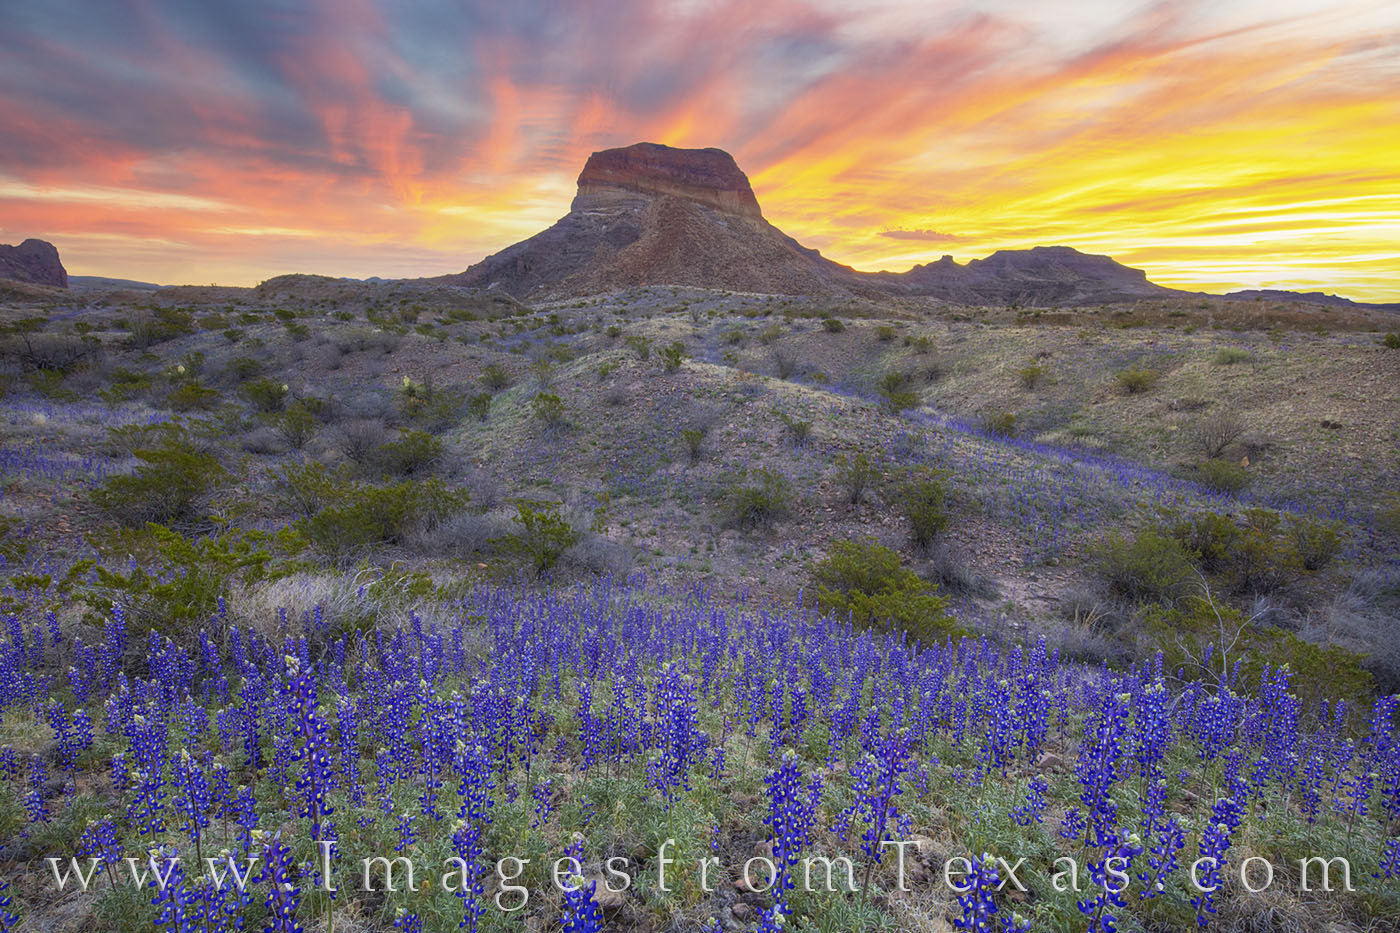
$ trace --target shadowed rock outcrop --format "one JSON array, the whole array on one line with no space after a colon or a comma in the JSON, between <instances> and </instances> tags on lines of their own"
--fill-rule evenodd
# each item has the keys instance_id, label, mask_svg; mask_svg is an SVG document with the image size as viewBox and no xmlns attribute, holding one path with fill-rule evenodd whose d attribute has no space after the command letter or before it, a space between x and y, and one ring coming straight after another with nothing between
<instances>
[{"instance_id":1,"label":"shadowed rock outcrop","mask_svg":"<svg viewBox=\"0 0 1400 933\"><path fill-rule=\"evenodd\" d=\"M67 288L68 277L57 250L51 243L30 237L17 246L0 245L0 278L34 284Z\"/></svg>"}]
</instances>

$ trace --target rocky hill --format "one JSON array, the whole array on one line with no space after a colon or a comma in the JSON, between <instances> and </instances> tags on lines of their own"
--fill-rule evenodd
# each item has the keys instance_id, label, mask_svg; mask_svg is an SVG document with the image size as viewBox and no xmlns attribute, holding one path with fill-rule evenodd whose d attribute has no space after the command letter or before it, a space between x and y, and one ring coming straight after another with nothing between
<instances>
[{"instance_id":1,"label":"rocky hill","mask_svg":"<svg viewBox=\"0 0 1400 933\"><path fill-rule=\"evenodd\" d=\"M66 288L68 284L67 273L61 262L57 249L47 241L32 238L24 240L19 246L0 245L0 278L35 284Z\"/></svg>"},{"instance_id":2,"label":"rocky hill","mask_svg":"<svg viewBox=\"0 0 1400 933\"><path fill-rule=\"evenodd\" d=\"M442 282L498 289L525 300L599 293L637 285L665 284L781 294L842 294L861 287L863 276L800 245L764 219L748 180L729 154L717 149L686 150L644 143L592 154L579 177L577 194L567 215L546 230L487 258Z\"/></svg>"}]
</instances>

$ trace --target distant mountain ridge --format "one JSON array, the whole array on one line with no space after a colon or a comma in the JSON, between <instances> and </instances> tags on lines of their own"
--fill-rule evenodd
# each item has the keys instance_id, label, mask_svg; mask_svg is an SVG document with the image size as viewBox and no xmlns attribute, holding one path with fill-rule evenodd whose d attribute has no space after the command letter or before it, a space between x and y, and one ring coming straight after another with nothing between
<instances>
[{"instance_id":1,"label":"distant mountain ridge","mask_svg":"<svg viewBox=\"0 0 1400 933\"><path fill-rule=\"evenodd\" d=\"M903 272L861 272L828 259L782 232L765 219L747 178L730 154L720 149L679 149L648 142L592 153L583 168L569 213L544 231L489 256L460 273L436 278L440 283L498 289L523 301L568 298L642 285L693 286L775 294L868 296L894 295L927 296L958 303L1039 306L1113 302L1198 295L1149 282L1144 271L1125 266L1108 256L1087 254L1063 245L999 251L961 265L948 256ZM1370 306L1316 293L1260 292L1263 296L1319 304L1341 302L1360 307L1400 308L1396 306Z\"/></svg>"}]
</instances>

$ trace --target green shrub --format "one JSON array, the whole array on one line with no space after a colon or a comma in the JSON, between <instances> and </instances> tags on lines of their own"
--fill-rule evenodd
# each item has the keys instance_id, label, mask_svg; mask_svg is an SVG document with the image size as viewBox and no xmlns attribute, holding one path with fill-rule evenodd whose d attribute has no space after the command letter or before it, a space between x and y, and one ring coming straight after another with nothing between
<instances>
[{"instance_id":1,"label":"green shrub","mask_svg":"<svg viewBox=\"0 0 1400 933\"><path fill-rule=\"evenodd\" d=\"M804 447L810 438L814 424L807 420L799 419L779 410L775 410L776 415L786 428L791 441L795 447Z\"/></svg>"},{"instance_id":2,"label":"green shrub","mask_svg":"<svg viewBox=\"0 0 1400 933\"><path fill-rule=\"evenodd\" d=\"M1283 535L1282 521L1277 513L1263 508L1246 509L1230 556L1229 569L1233 577L1233 586L1237 592L1260 595L1275 592L1297 579L1303 570L1298 553Z\"/></svg>"},{"instance_id":3,"label":"green shrub","mask_svg":"<svg viewBox=\"0 0 1400 933\"><path fill-rule=\"evenodd\" d=\"M194 333L196 329L194 318L189 312L177 309L161 308L131 325L129 344L137 349L144 349L154 345L172 340L178 337Z\"/></svg>"},{"instance_id":4,"label":"green shrub","mask_svg":"<svg viewBox=\"0 0 1400 933\"><path fill-rule=\"evenodd\" d=\"M638 335L632 335L627 337L625 342L632 348L638 360L643 361L649 360L651 351L651 342L648 338Z\"/></svg>"},{"instance_id":5,"label":"green shrub","mask_svg":"<svg viewBox=\"0 0 1400 933\"><path fill-rule=\"evenodd\" d=\"M863 497L865 492L877 480L878 472L866 452L858 452L853 455L840 454L836 459L835 466L837 483L845 492L845 500L852 505L858 504Z\"/></svg>"},{"instance_id":6,"label":"green shrub","mask_svg":"<svg viewBox=\"0 0 1400 933\"><path fill-rule=\"evenodd\" d=\"M262 364L255 359L243 356L231 358L226 365L227 372L240 382L244 382L259 374L263 368Z\"/></svg>"},{"instance_id":7,"label":"green shrub","mask_svg":"<svg viewBox=\"0 0 1400 933\"><path fill-rule=\"evenodd\" d=\"M731 484L724 498L725 520L732 526L744 529L769 528L777 521L790 514L794 499L790 483L786 477L771 469L759 468L742 475Z\"/></svg>"},{"instance_id":8,"label":"green shrub","mask_svg":"<svg viewBox=\"0 0 1400 933\"><path fill-rule=\"evenodd\" d=\"M112 477L93 493L96 503L120 521L132 525L151 523L166 525L193 522L201 516L202 500L229 477L217 458L181 439L168 438L160 446L135 450L134 454L142 463L132 474Z\"/></svg>"},{"instance_id":9,"label":"green shrub","mask_svg":"<svg viewBox=\"0 0 1400 933\"><path fill-rule=\"evenodd\" d=\"M397 439L380 445L369 461L378 471L389 476L412 476L428 472L434 468L442 457L444 445L441 439L425 432L413 430L403 430Z\"/></svg>"},{"instance_id":10,"label":"green shrub","mask_svg":"<svg viewBox=\"0 0 1400 933\"><path fill-rule=\"evenodd\" d=\"M772 344L782 337L783 333L783 328L777 322L769 325L759 332L758 339L761 344L768 345Z\"/></svg>"},{"instance_id":11,"label":"green shrub","mask_svg":"<svg viewBox=\"0 0 1400 933\"><path fill-rule=\"evenodd\" d=\"M1179 541L1153 530L1141 530L1130 539L1118 532L1111 532L1096 546L1094 556L1096 569L1115 592L1131 599L1171 602L1183 595L1197 578L1193 562L1194 554L1188 552Z\"/></svg>"},{"instance_id":12,"label":"green shrub","mask_svg":"<svg viewBox=\"0 0 1400 933\"><path fill-rule=\"evenodd\" d=\"M532 402L532 409L534 417L552 429L561 428L565 423L565 405L558 395L546 392L541 392L535 396Z\"/></svg>"},{"instance_id":13,"label":"green shrub","mask_svg":"<svg viewBox=\"0 0 1400 933\"><path fill-rule=\"evenodd\" d=\"M1315 520L1300 516L1291 516L1287 524L1287 536L1303 568L1313 572L1319 571L1330 565L1340 553L1343 547L1342 526L1336 522Z\"/></svg>"},{"instance_id":14,"label":"green shrub","mask_svg":"<svg viewBox=\"0 0 1400 933\"><path fill-rule=\"evenodd\" d=\"M320 426L320 421L309 405L299 401L290 405L283 411L272 416L271 421L274 430L291 448L299 450L305 447L316 434Z\"/></svg>"},{"instance_id":15,"label":"green shrub","mask_svg":"<svg viewBox=\"0 0 1400 933\"><path fill-rule=\"evenodd\" d=\"M510 385L510 377L508 371L499 364L493 363L484 367L479 378L483 386L493 393L500 391Z\"/></svg>"},{"instance_id":16,"label":"green shrub","mask_svg":"<svg viewBox=\"0 0 1400 933\"><path fill-rule=\"evenodd\" d=\"M1213 357L1213 362L1217 365L1227 366L1250 361L1254 358L1250 351L1236 347L1225 347L1218 350Z\"/></svg>"},{"instance_id":17,"label":"green shrub","mask_svg":"<svg viewBox=\"0 0 1400 933\"><path fill-rule=\"evenodd\" d=\"M538 576L552 569L565 552L580 541L580 536L561 515L558 504L519 499L515 503L517 511L515 521L519 530L508 536L492 540L492 544L506 552L522 557Z\"/></svg>"},{"instance_id":18,"label":"green shrub","mask_svg":"<svg viewBox=\"0 0 1400 933\"><path fill-rule=\"evenodd\" d=\"M322 508L301 523L307 539L324 552L342 558L382 545L403 543L409 533L422 526L439 521L463 508L469 499L464 491L449 488L436 478L420 482L410 481L384 486L361 484L338 484L334 503Z\"/></svg>"},{"instance_id":19,"label":"green shrub","mask_svg":"<svg viewBox=\"0 0 1400 933\"><path fill-rule=\"evenodd\" d=\"M1381 530L1390 535L1400 538L1400 495L1393 494L1382 504L1377 513L1377 523Z\"/></svg>"},{"instance_id":20,"label":"green shrub","mask_svg":"<svg viewBox=\"0 0 1400 933\"><path fill-rule=\"evenodd\" d=\"M260 378L245 383L240 390L240 394L259 412L270 413L279 411L284 407L289 390L287 385L265 378Z\"/></svg>"},{"instance_id":21,"label":"green shrub","mask_svg":"<svg viewBox=\"0 0 1400 933\"><path fill-rule=\"evenodd\" d=\"M834 541L827 557L814 568L818 604L823 610L850 617L857 625L900 630L921 641L931 642L959 634L960 630L945 611L948 599L937 594L936 588L903 566L897 553L872 541Z\"/></svg>"},{"instance_id":22,"label":"green shrub","mask_svg":"<svg viewBox=\"0 0 1400 933\"><path fill-rule=\"evenodd\" d=\"M907 373L895 370L885 372L881 378L878 388L879 394L887 410L893 414L898 414L905 410L917 407L921 402L920 395L912 389L913 378Z\"/></svg>"},{"instance_id":23,"label":"green shrub","mask_svg":"<svg viewBox=\"0 0 1400 933\"><path fill-rule=\"evenodd\" d=\"M1240 534L1240 528L1229 516L1211 511L1199 511L1172 524L1168 532L1190 553L1196 557L1202 569L1209 573L1219 573L1228 569L1233 551Z\"/></svg>"},{"instance_id":24,"label":"green shrub","mask_svg":"<svg viewBox=\"0 0 1400 933\"><path fill-rule=\"evenodd\" d=\"M681 435L689 456L689 461L692 465L699 462L701 458L702 448L707 432L703 427L694 427L681 430Z\"/></svg>"},{"instance_id":25,"label":"green shrub","mask_svg":"<svg viewBox=\"0 0 1400 933\"><path fill-rule=\"evenodd\" d=\"M190 380L177 386L167 394L166 401L172 410L183 412L198 410L207 411L216 407L219 399L219 392L196 380Z\"/></svg>"},{"instance_id":26,"label":"green shrub","mask_svg":"<svg viewBox=\"0 0 1400 933\"><path fill-rule=\"evenodd\" d=\"M154 630L172 636L188 634L217 614L220 598L227 596L234 584L250 587L267 576L275 536L255 531L191 538L158 524L125 531L109 538L104 549L120 557L110 565L131 568L123 574L97 561L82 561L69 571L69 581L81 581L77 598L105 617L115 605L123 607L136 630Z\"/></svg>"},{"instance_id":27,"label":"green shrub","mask_svg":"<svg viewBox=\"0 0 1400 933\"><path fill-rule=\"evenodd\" d=\"M1388 332L1382 340L1382 345L1390 349L1400 349L1400 333L1394 332Z\"/></svg>"},{"instance_id":28,"label":"green shrub","mask_svg":"<svg viewBox=\"0 0 1400 933\"><path fill-rule=\"evenodd\" d=\"M687 354L684 344L679 341L675 341L662 348L661 352L665 373L675 373L680 369Z\"/></svg>"},{"instance_id":29,"label":"green shrub","mask_svg":"<svg viewBox=\"0 0 1400 933\"><path fill-rule=\"evenodd\" d=\"M353 488L340 472L332 472L323 463L313 461L303 464L288 464L272 474L280 506L302 518L308 518L335 503L347 489Z\"/></svg>"},{"instance_id":30,"label":"green shrub","mask_svg":"<svg viewBox=\"0 0 1400 933\"><path fill-rule=\"evenodd\" d=\"M1115 379L1118 385L1126 394L1133 395L1145 393L1152 389L1157 383L1160 377L1158 372L1150 368L1131 367L1118 371L1115 375Z\"/></svg>"},{"instance_id":31,"label":"green shrub","mask_svg":"<svg viewBox=\"0 0 1400 933\"><path fill-rule=\"evenodd\" d=\"M984 432L995 437L1013 437L1016 430L1016 414L1009 412L1000 412L998 413L989 413L982 418L981 425Z\"/></svg>"},{"instance_id":32,"label":"green shrub","mask_svg":"<svg viewBox=\"0 0 1400 933\"><path fill-rule=\"evenodd\" d=\"M897 487L894 493L896 506L909 525L911 540L915 547L926 553L948 525L947 494L943 481L943 472L927 468L919 468L912 471Z\"/></svg>"},{"instance_id":33,"label":"green shrub","mask_svg":"<svg viewBox=\"0 0 1400 933\"><path fill-rule=\"evenodd\" d=\"M889 342L893 340L896 335L895 327L888 325L880 325L875 328L875 333L878 340L882 342Z\"/></svg>"},{"instance_id":34,"label":"green shrub","mask_svg":"<svg viewBox=\"0 0 1400 933\"><path fill-rule=\"evenodd\" d=\"M468 415L480 421L484 422L488 420L493 396L488 392L474 394L467 399L466 408Z\"/></svg>"},{"instance_id":35,"label":"green shrub","mask_svg":"<svg viewBox=\"0 0 1400 933\"><path fill-rule=\"evenodd\" d=\"M1243 490L1250 483L1250 477L1245 467L1233 461L1215 458L1203 461L1196 469L1196 479L1199 484L1210 491L1223 494L1234 494Z\"/></svg>"},{"instance_id":36,"label":"green shrub","mask_svg":"<svg viewBox=\"0 0 1400 933\"><path fill-rule=\"evenodd\" d=\"M1022 388L1029 390L1040 384L1048 375L1048 369L1044 364L1034 363L1017 370L1017 376Z\"/></svg>"}]
</instances>

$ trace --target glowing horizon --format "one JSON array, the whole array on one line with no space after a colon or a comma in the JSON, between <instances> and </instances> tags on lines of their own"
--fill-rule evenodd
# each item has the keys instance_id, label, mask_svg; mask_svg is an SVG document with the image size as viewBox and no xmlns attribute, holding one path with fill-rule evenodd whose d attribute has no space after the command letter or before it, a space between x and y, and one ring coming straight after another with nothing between
<instances>
[{"instance_id":1,"label":"glowing horizon","mask_svg":"<svg viewBox=\"0 0 1400 933\"><path fill-rule=\"evenodd\" d=\"M729 150L750 179L767 219L801 242L858 269L899 271L950 253L961 263L1003 249L1057 244L1109 255L1166 286L1216 292L1259 287L1331 292L1359 300L1400 302L1400 6L1380 2L1048 0L1044 3L781 0L773 3L535 0L506 9L492 4L323 0L294 9L276 0L190 6L172 1L73 2L0 12L10 47L0 65L0 243L38 237L55 242L70 273L183 284L249 285L286 272L395 277L449 274L544 228L567 212L577 174L591 151L643 141Z\"/></svg>"}]
</instances>

